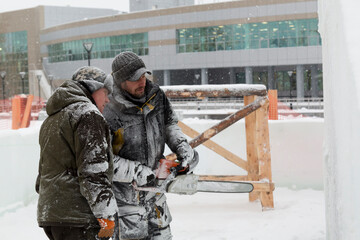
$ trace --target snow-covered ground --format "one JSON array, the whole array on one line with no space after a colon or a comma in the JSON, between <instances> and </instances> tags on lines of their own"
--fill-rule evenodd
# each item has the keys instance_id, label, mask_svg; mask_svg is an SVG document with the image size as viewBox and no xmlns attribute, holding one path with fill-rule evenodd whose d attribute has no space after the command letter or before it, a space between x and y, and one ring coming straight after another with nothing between
<instances>
[{"instance_id":1,"label":"snow-covered ground","mask_svg":"<svg viewBox=\"0 0 360 240\"><path fill-rule=\"evenodd\" d=\"M173 240L235 240L239 239L244 240L320 240L325 239L325 225L324 200L323 191L310 190L310 189L296 191L285 188L277 188L274 193L275 199L275 209L262 212L260 202L249 203L248 198L248 194L222 194L200 193L190 196L168 194L168 201L173 218L172 226ZM36 198L29 205L17 207L15 211L8 212L0 217L0 233L1 239L12 240L22 239L33 240L45 240L47 239L41 228L37 227L36 216Z\"/></svg>"}]
</instances>

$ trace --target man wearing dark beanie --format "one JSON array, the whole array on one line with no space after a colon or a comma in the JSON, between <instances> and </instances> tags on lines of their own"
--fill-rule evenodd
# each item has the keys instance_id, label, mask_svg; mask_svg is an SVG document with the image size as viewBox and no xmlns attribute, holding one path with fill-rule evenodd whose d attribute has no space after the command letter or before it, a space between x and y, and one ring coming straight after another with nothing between
<instances>
[{"instance_id":1,"label":"man wearing dark beanie","mask_svg":"<svg viewBox=\"0 0 360 240\"><path fill-rule=\"evenodd\" d=\"M147 191L137 191L133 186L133 181L139 186L154 186L157 182L155 172L159 165L160 159L164 159L165 143L176 154L183 167L189 166L189 173L198 161L197 152L190 147L185 136L177 125L178 121L168 99L158 85L147 79L145 74L152 74L146 67L142 59L133 52L123 52L115 57L112 64L112 73L114 80L114 90L109 102L104 111L104 115L110 126L113 136L114 166L115 170L113 187L119 210L120 235L114 239L138 239L165 240L172 239L170 228L171 217L164 194L157 194L151 198Z\"/></svg>"},{"instance_id":2,"label":"man wearing dark beanie","mask_svg":"<svg viewBox=\"0 0 360 240\"><path fill-rule=\"evenodd\" d=\"M39 173L36 182L36 190L39 194L37 213L38 225L42 227L50 240L76 240L85 239L89 240L108 239L113 235L115 224L117 209L116 201L112 189L112 179L114 172L109 128L101 112L109 101L108 95L112 90L113 81L111 75L107 75L100 69L88 66L79 68L73 75L71 79L60 85L49 99L46 106L46 110L49 116L42 124L39 137L40 151Z\"/></svg>"}]
</instances>

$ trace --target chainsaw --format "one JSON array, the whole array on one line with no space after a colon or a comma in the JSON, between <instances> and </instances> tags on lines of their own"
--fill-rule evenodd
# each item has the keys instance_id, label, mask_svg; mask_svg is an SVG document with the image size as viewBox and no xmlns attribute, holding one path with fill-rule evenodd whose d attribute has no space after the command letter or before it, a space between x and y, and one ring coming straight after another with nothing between
<instances>
[{"instance_id":1,"label":"chainsaw","mask_svg":"<svg viewBox=\"0 0 360 240\"><path fill-rule=\"evenodd\" d=\"M192 195L198 192L226 193L248 193L252 192L254 188L252 184L247 182L218 181L206 180L199 180L200 175L190 174L186 174L186 168L178 168L179 163L175 161L164 159L160 159L160 167L156 171L157 182L156 186L152 187L144 186L137 186L135 182L133 182L133 186L136 190L141 191L145 191L153 193L146 195L149 199L157 193L172 193L186 195Z\"/></svg>"}]
</instances>

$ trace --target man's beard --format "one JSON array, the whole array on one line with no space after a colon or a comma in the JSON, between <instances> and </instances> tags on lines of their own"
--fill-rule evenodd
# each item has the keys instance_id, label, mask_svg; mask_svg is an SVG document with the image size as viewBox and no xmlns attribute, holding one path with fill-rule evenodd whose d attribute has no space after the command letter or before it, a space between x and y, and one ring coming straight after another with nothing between
<instances>
[{"instance_id":1,"label":"man's beard","mask_svg":"<svg viewBox=\"0 0 360 240\"><path fill-rule=\"evenodd\" d=\"M134 99L135 101L135 99L139 99L144 98L146 94L145 93L145 87L141 87L137 88L132 92L134 93L131 93L129 88L126 83L125 81L124 83L120 85L120 89L130 97ZM143 91L140 90L143 88Z\"/></svg>"},{"instance_id":2,"label":"man's beard","mask_svg":"<svg viewBox=\"0 0 360 240\"><path fill-rule=\"evenodd\" d=\"M138 99L143 97L145 94L145 87L142 87L135 89L135 93L133 94L129 94L131 95L135 98L139 98Z\"/></svg>"}]
</instances>

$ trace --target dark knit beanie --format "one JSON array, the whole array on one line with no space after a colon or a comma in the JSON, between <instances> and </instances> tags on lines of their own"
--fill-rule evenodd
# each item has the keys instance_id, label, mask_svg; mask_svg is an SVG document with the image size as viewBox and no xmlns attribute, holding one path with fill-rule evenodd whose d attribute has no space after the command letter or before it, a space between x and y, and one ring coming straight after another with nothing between
<instances>
[{"instance_id":1,"label":"dark knit beanie","mask_svg":"<svg viewBox=\"0 0 360 240\"><path fill-rule=\"evenodd\" d=\"M75 71L72 77L72 80L84 83L88 88L90 92L91 93L92 93L98 90L98 89L105 88L111 93L113 89L113 79L111 75L106 75L106 73L102 70L96 67L90 66L85 66L80 68Z\"/></svg>"},{"instance_id":2,"label":"dark knit beanie","mask_svg":"<svg viewBox=\"0 0 360 240\"><path fill-rule=\"evenodd\" d=\"M151 74L152 73L148 70L147 70L143 61L139 56L132 52L122 52L115 57L112 63L112 74L114 78L114 81L119 87L121 82L128 81L136 81L145 73Z\"/></svg>"}]
</instances>

